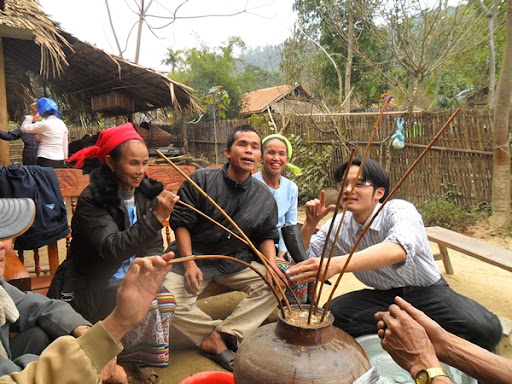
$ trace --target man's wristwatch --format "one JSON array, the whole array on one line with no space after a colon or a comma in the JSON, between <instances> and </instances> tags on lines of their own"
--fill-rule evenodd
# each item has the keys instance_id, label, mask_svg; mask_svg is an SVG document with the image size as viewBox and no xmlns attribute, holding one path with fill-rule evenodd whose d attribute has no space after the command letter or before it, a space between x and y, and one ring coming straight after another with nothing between
<instances>
[{"instance_id":1,"label":"man's wristwatch","mask_svg":"<svg viewBox=\"0 0 512 384\"><path fill-rule=\"evenodd\" d=\"M425 369L419 371L416 376L415 379L415 383L418 384L431 384L433 379L436 377L443 376L450 378L449 377L447 373L443 368L439 367L435 367L431 368Z\"/></svg>"}]
</instances>

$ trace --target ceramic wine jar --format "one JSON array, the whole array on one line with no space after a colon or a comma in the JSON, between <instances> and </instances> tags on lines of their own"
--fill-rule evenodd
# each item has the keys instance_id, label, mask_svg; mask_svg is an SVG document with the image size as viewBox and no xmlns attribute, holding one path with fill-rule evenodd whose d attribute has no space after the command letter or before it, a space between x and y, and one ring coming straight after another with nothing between
<instances>
[{"instance_id":1,"label":"ceramic wine jar","mask_svg":"<svg viewBox=\"0 0 512 384\"><path fill-rule=\"evenodd\" d=\"M321 325L307 326L300 326L292 324L291 320L283 319L280 312L276 323L268 324L259 328L245 339L238 349L234 367L234 380L236 384L294 384L311 383L326 384L333 383L340 384L345 383L350 384L364 373L370 369L370 363L362 347L348 334L333 326L334 317L330 314Z\"/></svg>"}]
</instances>

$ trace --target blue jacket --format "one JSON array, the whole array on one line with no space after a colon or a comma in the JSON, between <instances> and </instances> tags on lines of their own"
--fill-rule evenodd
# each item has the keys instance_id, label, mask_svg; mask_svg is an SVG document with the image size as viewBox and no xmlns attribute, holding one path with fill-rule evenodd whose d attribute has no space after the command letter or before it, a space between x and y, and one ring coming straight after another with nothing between
<instances>
[{"instance_id":1,"label":"blue jacket","mask_svg":"<svg viewBox=\"0 0 512 384\"><path fill-rule=\"evenodd\" d=\"M24 144L22 155L22 160L24 165L35 165L36 163L39 144L34 140L35 134L21 132L20 127L15 130L7 132L0 130L0 139L9 141L21 139Z\"/></svg>"},{"instance_id":2,"label":"blue jacket","mask_svg":"<svg viewBox=\"0 0 512 384\"><path fill-rule=\"evenodd\" d=\"M36 205L36 216L33 224L28 231L16 239L14 248L17 250L29 250L38 248L52 243L66 236L69 232L66 210L56 174L53 168L33 165L26 165L20 166L16 164L12 164L0 168L0 197L17 197L15 198L27 197L33 199Z\"/></svg>"}]
</instances>

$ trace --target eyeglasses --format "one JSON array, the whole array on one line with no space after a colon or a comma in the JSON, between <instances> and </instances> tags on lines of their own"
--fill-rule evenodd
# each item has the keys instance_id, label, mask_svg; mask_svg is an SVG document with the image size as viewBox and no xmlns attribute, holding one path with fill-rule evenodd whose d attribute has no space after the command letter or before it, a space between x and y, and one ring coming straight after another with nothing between
<instances>
[{"instance_id":1,"label":"eyeglasses","mask_svg":"<svg viewBox=\"0 0 512 384\"><path fill-rule=\"evenodd\" d=\"M355 184L355 189L360 189L367 186L374 186L374 184L368 181L366 181L358 180ZM347 182L342 186L342 190L344 190L350 187L351 188L353 184L353 182Z\"/></svg>"}]
</instances>

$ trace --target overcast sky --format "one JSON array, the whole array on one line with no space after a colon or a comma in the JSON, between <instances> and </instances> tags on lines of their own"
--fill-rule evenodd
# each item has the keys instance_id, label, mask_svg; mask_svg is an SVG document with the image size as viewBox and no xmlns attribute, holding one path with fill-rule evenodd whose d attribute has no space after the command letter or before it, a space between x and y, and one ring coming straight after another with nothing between
<instances>
[{"instance_id":1,"label":"overcast sky","mask_svg":"<svg viewBox=\"0 0 512 384\"><path fill-rule=\"evenodd\" d=\"M179 19L169 26L155 31L158 37L153 36L147 28L143 29L141 51L139 61L142 65L156 69L162 69L161 61L167 52L167 48L182 49L198 47L203 43L210 47L217 47L227 40L229 36L240 36L249 47L279 44L289 37L295 17L292 10L293 0L187 0L160 0L154 1L148 13L169 16L180 4L185 3L177 12L178 18L195 16L232 14L246 10L246 12L230 17L215 16ZM104 0L77 1L73 0L39 0L43 10L51 19L61 24L63 29L83 41L94 44L98 47L110 53L118 54L108 19ZM121 45L124 46L129 31L138 18L129 8L136 0L108 0L113 16L113 20ZM129 49L122 56L134 60L135 28L128 43ZM162 19L148 19L151 24L157 26L169 23ZM165 4L164 8L159 4Z\"/></svg>"}]
</instances>

